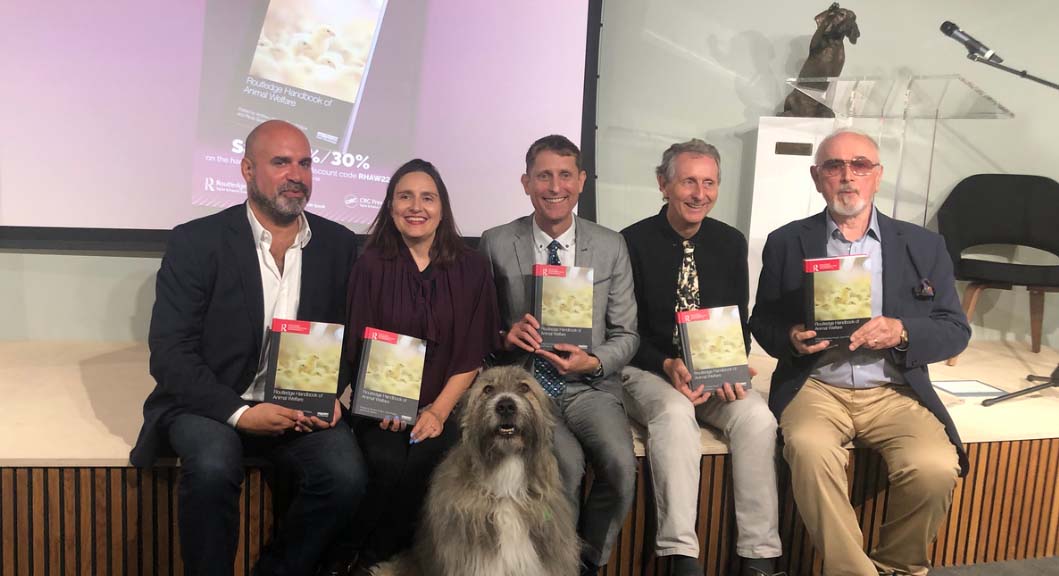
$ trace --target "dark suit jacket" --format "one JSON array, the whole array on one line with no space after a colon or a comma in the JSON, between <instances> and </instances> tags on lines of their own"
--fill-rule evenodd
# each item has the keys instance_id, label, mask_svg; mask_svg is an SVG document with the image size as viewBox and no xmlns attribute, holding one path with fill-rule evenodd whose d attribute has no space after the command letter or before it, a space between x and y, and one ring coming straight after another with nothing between
<instances>
[{"instance_id":1,"label":"dark suit jacket","mask_svg":"<svg viewBox=\"0 0 1059 576\"><path fill-rule=\"evenodd\" d=\"M967 471L967 458L955 426L930 382L927 365L956 355L966 347L971 331L956 295L952 264L941 236L920 227L879 214L883 265L883 315L901 320L910 337L907 353L889 349L890 357L922 404L942 422L959 455L962 473ZM769 404L778 419L805 382L822 353L797 357L787 335L791 326L805 322L805 303L803 288L803 258L826 257L826 212L790 223L771 233L766 242L756 301L750 321L752 333L761 346L778 361L772 380ZM923 280L928 280L935 293L928 297L920 288Z\"/></svg>"},{"instance_id":2,"label":"dark suit jacket","mask_svg":"<svg viewBox=\"0 0 1059 576\"><path fill-rule=\"evenodd\" d=\"M136 466L150 466L165 443L164 429L171 417L188 412L224 422L245 402L240 397L252 381L258 366L264 321L263 291L258 258L244 203L215 214L183 224L173 229L156 281L156 296L149 333L150 371L157 385L144 403L144 423L129 459ZM344 324L347 278L355 253L355 236L351 231L331 221L305 213L313 236L302 252L302 271L298 319Z\"/></svg>"}]
</instances>

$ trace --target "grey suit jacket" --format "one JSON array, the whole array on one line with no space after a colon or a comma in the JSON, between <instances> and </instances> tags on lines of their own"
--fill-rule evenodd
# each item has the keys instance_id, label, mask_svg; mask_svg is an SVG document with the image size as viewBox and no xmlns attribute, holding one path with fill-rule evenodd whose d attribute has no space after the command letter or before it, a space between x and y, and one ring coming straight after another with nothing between
<instances>
[{"instance_id":1,"label":"grey suit jacket","mask_svg":"<svg viewBox=\"0 0 1059 576\"><path fill-rule=\"evenodd\" d=\"M636 330L637 313L631 268L627 248L621 234L575 216L576 244L575 266L594 268L592 354L601 360L604 375L595 381L583 375L567 375L567 381L584 381L597 388L609 391L621 398L621 370L635 354L640 340ZM533 309L533 282L532 269L535 262L531 215L483 232L478 248L489 260L497 289L498 300L505 330ZM532 361L532 354L520 351L496 357L496 363L517 363L529 368Z\"/></svg>"}]
</instances>

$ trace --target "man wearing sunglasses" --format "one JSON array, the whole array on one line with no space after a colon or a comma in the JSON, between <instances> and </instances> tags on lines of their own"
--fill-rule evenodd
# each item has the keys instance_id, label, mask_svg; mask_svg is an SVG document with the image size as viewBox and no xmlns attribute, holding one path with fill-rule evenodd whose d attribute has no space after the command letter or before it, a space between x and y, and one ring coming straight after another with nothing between
<instances>
[{"instance_id":1,"label":"man wearing sunglasses","mask_svg":"<svg viewBox=\"0 0 1059 576\"><path fill-rule=\"evenodd\" d=\"M965 348L971 332L956 295L952 264L941 237L918 226L886 217L872 203L883 174L877 144L869 136L846 130L834 133L819 144L811 176L828 207L821 213L786 225L769 234L763 253L763 265L750 326L755 339L779 362L772 378L769 404L778 419L798 510L822 558L825 575L927 574L931 544L941 521L946 517L957 475L967 473L967 459L952 421L931 385L926 365L951 357ZM804 259L866 253L871 271L871 319L845 340L815 340L816 332L805 329ZM848 461L847 445L853 441L879 451L887 465L890 486L886 517L875 549L866 554L859 522L850 504L845 467Z\"/></svg>"}]
</instances>

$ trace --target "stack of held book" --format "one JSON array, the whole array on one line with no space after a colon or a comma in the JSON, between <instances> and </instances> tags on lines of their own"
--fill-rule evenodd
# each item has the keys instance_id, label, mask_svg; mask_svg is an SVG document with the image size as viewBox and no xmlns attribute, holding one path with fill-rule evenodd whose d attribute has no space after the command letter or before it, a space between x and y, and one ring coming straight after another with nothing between
<instances>
[{"instance_id":1,"label":"stack of held book","mask_svg":"<svg viewBox=\"0 0 1059 576\"><path fill-rule=\"evenodd\" d=\"M590 348L592 340L593 298L593 269L585 267L573 267L537 264L533 269L535 284L534 315L540 324L541 348L552 348L559 343L572 344L586 350Z\"/></svg>"},{"instance_id":2,"label":"stack of held book","mask_svg":"<svg viewBox=\"0 0 1059 576\"><path fill-rule=\"evenodd\" d=\"M848 339L852 333L871 318L871 262L866 254L812 259L804 259L806 322L806 329L817 331L815 341L825 340Z\"/></svg>"},{"instance_id":3,"label":"stack of held book","mask_svg":"<svg viewBox=\"0 0 1059 576\"><path fill-rule=\"evenodd\" d=\"M690 387L693 391L704 386L707 392L714 391L722 387L725 383L742 385L744 389L751 389L751 384L744 338L738 307L734 305L721 307L676 312L676 317L684 362L692 377Z\"/></svg>"},{"instance_id":4,"label":"stack of held book","mask_svg":"<svg viewBox=\"0 0 1059 576\"><path fill-rule=\"evenodd\" d=\"M274 319L267 340L267 366L265 392L265 401L302 411L306 416L315 416L328 423L332 420L339 379L344 328L341 324L281 319Z\"/></svg>"},{"instance_id":5,"label":"stack of held book","mask_svg":"<svg viewBox=\"0 0 1059 576\"><path fill-rule=\"evenodd\" d=\"M352 412L359 415L381 419L388 417L397 419L408 424L414 423L417 417L426 352L426 343L420 339L366 326L363 335L363 342L356 384L351 401Z\"/></svg>"}]
</instances>

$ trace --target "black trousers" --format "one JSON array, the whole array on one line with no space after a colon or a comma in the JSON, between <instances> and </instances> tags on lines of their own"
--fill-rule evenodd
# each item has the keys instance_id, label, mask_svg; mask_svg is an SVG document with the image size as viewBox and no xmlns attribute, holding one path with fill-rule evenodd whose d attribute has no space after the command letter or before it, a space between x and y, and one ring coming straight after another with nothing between
<instances>
[{"instance_id":1,"label":"black trousers","mask_svg":"<svg viewBox=\"0 0 1059 576\"><path fill-rule=\"evenodd\" d=\"M455 412L448 420L441 435L414 445L409 444L411 425L403 433L380 429L378 421L367 419L355 419L353 427L367 462L368 484L365 498L355 517L353 532L353 547L360 550L361 563L369 564L385 560L411 546L433 471L447 452L460 438Z\"/></svg>"},{"instance_id":2,"label":"black trousers","mask_svg":"<svg viewBox=\"0 0 1059 576\"><path fill-rule=\"evenodd\" d=\"M205 417L186 414L174 417L168 426L168 440L182 461L179 488L179 529L185 575L233 575L238 542L239 510L238 501L244 476L243 456L267 457L279 468L293 472L296 484L295 496L282 522L283 529L263 553L255 569L255 575L307 575L315 573L322 556L333 541L347 538L351 520L363 497L367 480L363 458L347 423L343 421L333 428L305 434L289 433L277 438L258 437L241 434L227 424Z\"/></svg>"}]
</instances>

